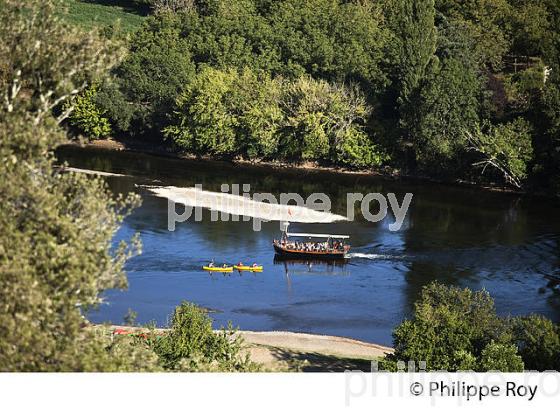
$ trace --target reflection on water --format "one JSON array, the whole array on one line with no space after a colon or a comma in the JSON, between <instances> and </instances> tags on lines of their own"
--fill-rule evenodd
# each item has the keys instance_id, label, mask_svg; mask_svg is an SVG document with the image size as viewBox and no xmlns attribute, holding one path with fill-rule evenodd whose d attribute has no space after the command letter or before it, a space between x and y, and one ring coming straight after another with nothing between
<instances>
[{"instance_id":1,"label":"reflection on water","mask_svg":"<svg viewBox=\"0 0 560 410\"><path fill-rule=\"evenodd\" d=\"M216 310L212 315L219 326L229 322L248 330L286 330L347 336L382 343L390 343L392 329L408 314L423 285L433 281L491 291L499 314L541 313L556 321L560 320L560 296L557 289L560 276L560 219L556 217L557 203L539 198L528 198L425 183L398 182L371 177L288 171L281 173L226 164L182 161L132 153L65 148L58 154L72 166L134 176L130 177L106 177L107 182L115 193L138 192L143 198L143 204L125 222L115 239L120 240L140 231L144 253L127 263L129 290L105 292L107 303L89 315L93 321L121 322L129 307L138 312L139 321L155 320L163 325L175 305L185 299ZM291 224L292 231L326 232L351 235L351 259L343 264L278 260L274 258L271 241L280 234L278 222L263 223L261 232L253 232L251 222L210 222L210 211L203 211L203 221L180 223L174 232L167 231L167 200L152 195L139 186L143 184L186 187L202 184L205 190L218 192L223 184L251 184L251 192L294 192L306 197L312 193L323 192L331 197L333 213L346 215L346 193L394 192L400 203L407 192L415 194L402 230L392 233L388 227L393 218L374 224L365 221L356 205L357 221L326 224ZM200 267L212 259L219 263L258 263L264 265L264 273L207 274Z\"/></svg>"}]
</instances>

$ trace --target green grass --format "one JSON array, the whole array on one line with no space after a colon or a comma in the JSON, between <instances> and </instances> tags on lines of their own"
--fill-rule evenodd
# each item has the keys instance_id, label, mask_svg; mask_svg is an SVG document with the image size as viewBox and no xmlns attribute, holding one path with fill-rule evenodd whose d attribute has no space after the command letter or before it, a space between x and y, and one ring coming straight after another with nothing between
<instances>
[{"instance_id":1,"label":"green grass","mask_svg":"<svg viewBox=\"0 0 560 410\"><path fill-rule=\"evenodd\" d=\"M67 22L81 27L85 30L90 30L96 27L101 27L110 25L120 21L120 26L123 31L129 33L138 29L149 12L147 7L140 6L131 0L63 0L67 7L67 13L64 17Z\"/></svg>"}]
</instances>

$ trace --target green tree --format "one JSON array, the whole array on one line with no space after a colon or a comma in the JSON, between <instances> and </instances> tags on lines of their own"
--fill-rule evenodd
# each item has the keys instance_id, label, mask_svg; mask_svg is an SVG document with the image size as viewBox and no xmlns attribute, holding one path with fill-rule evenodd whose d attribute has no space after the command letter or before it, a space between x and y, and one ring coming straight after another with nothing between
<instances>
[{"instance_id":1,"label":"green tree","mask_svg":"<svg viewBox=\"0 0 560 410\"><path fill-rule=\"evenodd\" d=\"M522 359L519 355L516 346L511 344L502 344L491 341L483 350L481 353L479 371L490 371L513 372L522 372L524 369L524 363Z\"/></svg>"},{"instance_id":2,"label":"green tree","mask_svg":"<svg viewBox=\"0 0 560 410\"><path fill-rule=\"evenodd\" d=\"M214 333L212 326L212 321L204 310L190 303L184 302L176 308L172 318L170 330L163 336L152 340L153 350L157 353L164 368L169 370L192 371L244 371L257 370L257 366L251 362L248 355L242 353L242 338L230 327Z\"/></svg>"},{"instance_id":3,"label":"green tree","mask_svg":"<svg viewBox=\"0 0 560 410\"><path fill-rule=\"evenodd\" d=\"M445 370L449 371L468 370L476 370L481 364L482 354L492 341L507 346L511 345L511 338L506 327L496 315L492 299L486 291L474 292L468 289L450 288L435 282L423 288L419 301L415 302L413 318L402 323L394 330L393 338L395 351L389 360L415 361L416 362L425 361L428 370ZM486 351L486 356L491 356L494 346ZM492 370L506 370L501 367Z\"/></svg>"},{"instance_id":4,"label":"green tree","mask_svg":"<svg viewBox=\"0 0 560 410\"><path fill-rule=\"evenodd\" d=\"M385 13L392 36L389 49L392 60L392 72L391 76L396 92L398 105L405 109L411 97L428 71L436 50L436 41L437 37L435 25L435 9L433 0L392 0L385 3Z\"/></svg>"},{"instance_id":5,"label":"green tree","mask_svg":"<svg viewBox=\"0 0 560 410\"><path fill-rule=\"evenodd\" d=\"M437 11L449 19L456 21L465 26L469 33L469 37L473 39L477 55L482 56L482 63L487 67L495 71L500 70L503 66L503 57L509 49L511 41L509 37L512 10L508 0L474 0L470 1L454 0L437 0L436 5Z\"/></svg>"},{"instance_id":6,"label":"green tree","mask_svg":"<svg viewBox=\"0 0 560 410\"><path fill-rule=\"evenodd\" d=\"M560 370L560 327L549 320L539 315L532 315L524 317L516 317L511 320L511 324L514 340L519 349L519 353L523 359L526 369L539 371L556 370Z\"/></svg>"},{"instance_id":7,"label":"green tree","mask_svg":"<svg viewBox=\"0 0 560 410\"><path fill-rule=\"evenodd\" d=\"M451 58L443 61L426 80L420 91L414 114L417 118L414 128L413 140L419 166L423 169L436 171L440 174L452 170L457 171L461 164L460 159L464 154L467 144L466 133L475 129L478 123L479 98L481 91L481 83L475 71L457 59Z\"/></svg>"},{"instance_id":8,"label":"green tree","mask_svg":"<svg viewBox=\"0 0 560 410\"><path fill-rule=\"evenodd\" d=\"M482 175L488 167L503 177L506 182L520 189L527 176L527 169L529 162L533 159L532 136L532 129L530 125L526 120L520 118L508 123L495 126L487 125L487 131L483 131L479 128L472 133L467 132L467 136L469 143L469 148L478 154L480 159L473 164L473 166L482 169Z\"/></svg>"},{"instance_id":9,"label":"green tree","mask_svg":"<svg viewBox=\"0 0 560 410\"><path fill-rule=\"evenodd\" d=\"M195 75L195 66L191 59L188 42L182 37L177 15L162 12L157 18L149 17L142 29L135 33L130 42L128 56L113 70L116 78L101 89L96 101L109 115L114 124L123 131L135 134L147 134L160 133L169 122L169 115L173 110L175 100Z\"/></svg>"},{"instance_id":10,"label":"green tree","mask_svg":"<svg viewBox=\"0 0 560 410\"><path fill-rule=\"evenodd\" d=\"M61 24L57 14L58 2L41 0L16 1L1 0L0 51L0 171L4 177L0 183L0 318L0 370L5 371L103 370L112 353L97 344L96 339L83 334L84 320L78 306L83 310L99 302L101 290L127 285L122 265L130 255L138 249L134 242L130 246L123 242L115 249L111 249L112 238L128 208L136 203L135 197L113 199L102 180L71 173L62 173L54 168L53 149L66 139L58 124L70 114L74 97L105 73L119 55L118 50L93 33L85 34ZM118 356L130 368L138 358L144 360L145 356Z\"/></svg>"},{"instance_id":11,"label":"green tree","mask_svg":"<svg viewBox=\"0 0 560 410\"><path fill-rule=\"evenodd\" d=\"M286 84L282 104L286 120L282 133L281 154L288 158L299 160L327 160L353 166L362 166L379 165L384 157L371 141L363 129L371 112L361 91L355 86L344 86L333 84L320 80L314 80L308 77L302 77L297 80Z\"/></svg>"},{"instance_id":12,"label":"green tree","mask_svg":"<svg viewBox=\"0 0 560 410\"><path fill-rule=\"evenodd\" d=\"M69 117L69 123L85 136L90 139L97 139L109 136L111 131L111 127L108 119L104 116L105 112L101 111L97 105L95 100L98 90L97 86L92 85L77 96L72 103L67 104L67 108L71 110Z\"/></svg>"}]
</instances>

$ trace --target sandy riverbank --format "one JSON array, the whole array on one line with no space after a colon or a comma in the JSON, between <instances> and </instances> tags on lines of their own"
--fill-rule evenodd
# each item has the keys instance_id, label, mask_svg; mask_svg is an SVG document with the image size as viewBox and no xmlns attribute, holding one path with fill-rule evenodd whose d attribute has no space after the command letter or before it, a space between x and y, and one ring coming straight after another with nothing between
<instances>
[{"instance_id":1,"label":"sandy riverbank","mask_svg":"<svg viewBox=\"0 0 560 410\"><path fill-rule=\"evenodd\" d=\"M348 370L370 370L371 361L384 356L394 350L389 347L343 337L280 331L237 331L244 341L244 349L250 354L253 361L261 365L264 371L306 371L333 372ZM131 332L137 332L148 331L144 328L125 326L109 326L110 330L120 329ZM104 325L93 325L92 329L103 329ZM156 332L166 333L166 329L156 329Z\"/></svg>"}]
</instances>

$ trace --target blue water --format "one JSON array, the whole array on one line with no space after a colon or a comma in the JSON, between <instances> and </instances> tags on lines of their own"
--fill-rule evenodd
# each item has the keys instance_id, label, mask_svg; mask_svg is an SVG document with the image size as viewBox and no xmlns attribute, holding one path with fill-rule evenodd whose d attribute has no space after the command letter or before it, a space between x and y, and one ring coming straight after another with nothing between
<instances>
[{"instance_id":1,"label":"blue water","mask_svg":"<svg viewBox=\"0 0 560 410\"><path fill-rule=\"evenodd\" d=\"M391 330L408 315L423 285L435 280L448 284L488 290L495 300L500 315L540 313L556 321L560 320L560 296L557 287L560 276L560 220L557 216L558 203L540 198L521 197L432 184L409 183L351 176L335 177L320 173L275 173L267 169L255 170L229 165L182 161L131 153L69 148L58 154L73 166L126 174L132 177L108 177L107 182L115 193L138 192L143 198L143 205L126 219L115 240L127 239L139 231L144 252L126 263L129 285L125 291L110 290L105 293L106 303L88 314L91 321L121 323L129 307L137 312L139 322L155 321L165 326L175 305L187 300L211 309L217 328L230 322L245 330L284 330L337 335L386 344L391 343ZM191 221L179 224L174 232L167 231L167 199L152 196L139 185L146 184L189 186L201 183L205 189L218 191L221 183L250 183L256 192L298 192L305 197L314 191L330 194L335 212L345 214L346 192L395 192L400 201L407 191L415 194L405 224L399 232L390 232L387 221L375 224L363 220L321 225L292 224L293 231L350 233L353 256L348 264L338 265L275 262L271 242L280 232L278 222L264 223L261 232L252 231L252 222L211 222L206 211L202 222ZM262 273L209 274L200 267L213 259L218 263L257 262L265 266Z\"/></svg>"}]
</instances>

